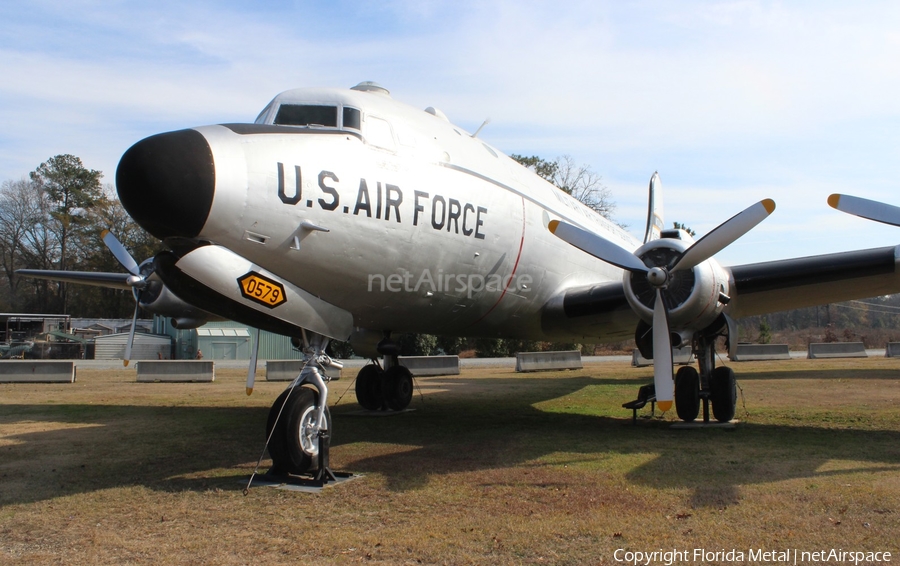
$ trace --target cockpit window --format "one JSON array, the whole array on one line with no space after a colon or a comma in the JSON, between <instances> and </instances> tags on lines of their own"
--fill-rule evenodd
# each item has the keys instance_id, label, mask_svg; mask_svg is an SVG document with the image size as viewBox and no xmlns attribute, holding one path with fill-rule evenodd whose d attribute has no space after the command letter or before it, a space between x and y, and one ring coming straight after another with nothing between
<instances>
[{"instance_id":1,"label":"cockpit window","mask_svg":"<svg viewBox=\"0 0 900 566\"><path fill-rule=\"evenodd\" d=\"M270 108L271 105L267 105L260 113L257 117L254 123L257 124L264 124L267 116L269 112Z\"/></svg>"},{"instance_id":2,"label":"cockpit window","mask_svg":"<svg viewBox=\"0 0 900 566\"><path fill-rule=\"evenodd\" d=\"M350 107L343 107L343 128L350 128L358 130L361 129L361 114L358 109Z\"/></svg>"},{"instance_id":3,"label":"cockpit window","mask_svg":"<svg viewBox=\"0 0 900 566\"><path fill-rule=\"evenodd\" d=\"M275 125L306 126L337 127L337 107L333 106L310 105L282 104L279 108L274 121Z\"/></svg>"}]
</instances>

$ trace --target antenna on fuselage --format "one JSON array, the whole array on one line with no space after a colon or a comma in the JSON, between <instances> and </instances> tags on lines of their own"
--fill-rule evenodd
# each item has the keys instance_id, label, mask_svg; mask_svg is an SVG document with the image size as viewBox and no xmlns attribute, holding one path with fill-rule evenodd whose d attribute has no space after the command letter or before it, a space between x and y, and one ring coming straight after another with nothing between
<instances>
[{"instance_id":1,"label":"antenna on fuselage","mask_svg":"<svg viewBox=\"0 0 900 566\"><path fill-rule=\"evenodd\" d=\"M473 139L477 137L481 130L489 123L490 123L491 119L492 118L488 117L484 121L479 127L474 134L470 135Z\"/></svg>"}]
</instances>

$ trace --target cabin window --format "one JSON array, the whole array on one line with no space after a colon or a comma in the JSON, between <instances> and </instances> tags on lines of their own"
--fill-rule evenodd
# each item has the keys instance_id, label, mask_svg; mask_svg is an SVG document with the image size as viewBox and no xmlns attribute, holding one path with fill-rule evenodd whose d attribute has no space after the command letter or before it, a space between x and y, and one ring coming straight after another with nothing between
<instances>
[{"instance_id":1,"label":"cabin window","mask_svg":"<svg viewBox=\"0 0 900 566\"><path fill-rule=\"evenodd\" d=\"M281 104L274 121L275 125L308 126L337 127L337 106L308 105L288 104Z\"/></svg>"},{"instance_id":2,"label":"cabin window","mask_svg":"<svg viewBox=\"0 0 900 566\"><path fill-rule=\"evenodd\" d=\"M343 127L359 130L361 129L361 114L358 109L349 107L343 107Z\"/></svg>"},{"instance_id":3,"label":"cabin window","mask_svg":"<svg viewBox=\"0 0 900 566\"><path fill-rule=\"evenodd\" d=\"M385 120L371 116L366 116L366 126L365 137L368 143L375 146L392 151L396 149L390 124Z\"/></svg>"}]
</instances>

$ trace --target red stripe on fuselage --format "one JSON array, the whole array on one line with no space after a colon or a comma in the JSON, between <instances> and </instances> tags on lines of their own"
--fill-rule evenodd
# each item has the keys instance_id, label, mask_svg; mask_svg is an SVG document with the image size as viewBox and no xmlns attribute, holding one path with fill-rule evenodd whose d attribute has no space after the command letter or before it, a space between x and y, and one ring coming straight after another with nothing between
<instances>
[{"instance_id":1,"label":"red stripe on fuselage","mask_svg":"<svg viewBox=\"0 0 900 566\"><path fill-rule=\"evenodd\" d=\"M469 326L470 327L475 325L488 316L500 303L507 292L509 287L514 279L521 256L524 244L525 229L526 225L525 210L525 200L523 197L522 202L522 220L523 224L519 247L516 259L512 271L502 292L496 303L483 315Z\"/></svg>"}]
</instances>

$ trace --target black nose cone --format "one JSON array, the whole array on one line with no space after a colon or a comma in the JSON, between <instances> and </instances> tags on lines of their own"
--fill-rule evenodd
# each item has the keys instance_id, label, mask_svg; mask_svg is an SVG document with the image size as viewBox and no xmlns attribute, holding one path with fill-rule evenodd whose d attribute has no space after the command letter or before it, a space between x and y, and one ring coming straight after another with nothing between
<instances>
[{"instance_id":1,"label":"black nose cone","mask_svg":"<svg viewBox=\"0 0 900 566\"><path fill-rule=\"evenodd\" d=\"M206 222L213 201L215 186L215 167L211 150L205 138L196 130L188 129L151 136L137 143L127 150L119 162L116 175L117 190L121 203L136 222L153 235L161 239L176 237L192 238L198 235Z\"/></svg>"}]
</instances>

